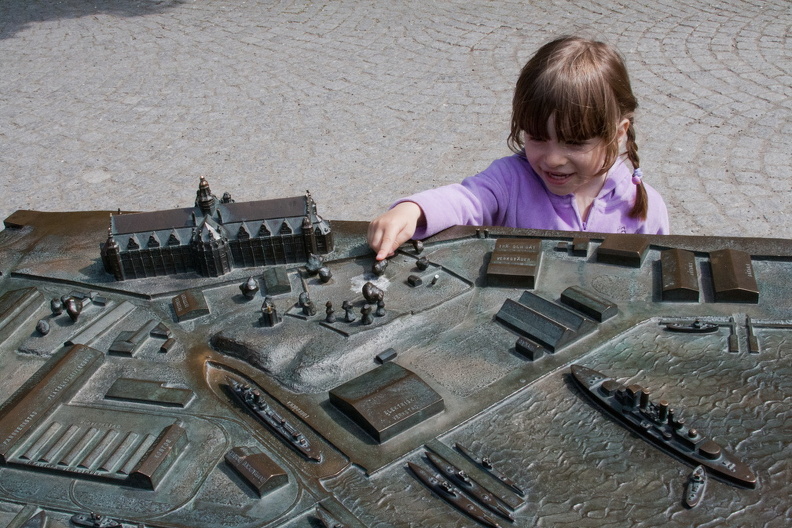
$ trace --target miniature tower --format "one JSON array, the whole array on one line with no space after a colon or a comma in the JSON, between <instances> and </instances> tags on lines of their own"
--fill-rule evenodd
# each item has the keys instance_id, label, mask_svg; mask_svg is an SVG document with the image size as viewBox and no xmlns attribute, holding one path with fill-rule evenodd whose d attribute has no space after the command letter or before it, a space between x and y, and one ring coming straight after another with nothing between
<instances>
[{"instance_id":1,"label":"miniature tower","mask_svg":"<svg viewBox=\"0 0 792 528\"><path fill-rule=\"evenodd\" d=\"M214 214L216 205L216 199L212 193L208 183L203 174L200 178L199 188L197 192L195 204L205 216Z\"/></svg>"},{"instance_id":2,"label":"miniature tower","mask_svg":"<svg viewBox=\"0 0 792 528\"><path fill-rule=\"evenodd\" d=\"M112 227L108 227L108 237L105 243L100 249L100 253L104 266L105 270L109 273L113 274L116 280L124 280L121 263L120 250L119 246L112 233Z\"/></svg>"}]
</instances>

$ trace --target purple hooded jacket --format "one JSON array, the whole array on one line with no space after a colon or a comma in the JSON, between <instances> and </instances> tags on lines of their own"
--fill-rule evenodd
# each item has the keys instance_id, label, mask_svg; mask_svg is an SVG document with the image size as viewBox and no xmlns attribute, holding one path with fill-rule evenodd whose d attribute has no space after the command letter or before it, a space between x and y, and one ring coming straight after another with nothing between
<instances>
[{"instance_id":1,"label":"purple hooded jacket","mask_svg":"<svg viewBox=\"0 0 792 528\"><path fill-rule=\"evenodd\" d=\"M616 233L669 234L669 223L666 205L658 192L644 182L648 200L647 220L643 221L627 216L635 200L636 190L630 165L619 159L610 170L604 185L591 207L587 221L582 221L573 194L558 196L550 193L525 158L515 154L495 161L484 171L461 182L418 193L395 202L413 201L420 206L426 219L426 226L418 226L413 238L422 239L455 225L485 225L535 229Z\"/></svg>"}]
</instances>

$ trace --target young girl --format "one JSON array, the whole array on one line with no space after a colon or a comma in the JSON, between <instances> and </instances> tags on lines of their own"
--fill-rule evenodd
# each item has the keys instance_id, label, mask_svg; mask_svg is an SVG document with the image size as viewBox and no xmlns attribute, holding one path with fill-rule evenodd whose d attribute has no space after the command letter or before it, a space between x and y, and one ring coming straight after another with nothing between
<instances>
[{"instance_id":1,"label":"young girl","mask_svg":"<svg viewBox=\"0 0 792 528\"><path fill-rule=\"evenodd\" d=\"M606 44L577 37L563 37L542 46L522 69L515 88L509 148L516 154L495 161L485 171L462 182L419 193L398 201L391 209L371 222L368 231L368 242L380 260L392 255L401 244L412 238L422 239L454 225L486 225L553 230L658 234L668 234L669 225L666 207L660 195L642 180L633 125L634 112L637 106L623 59L617 51Z\"/></svg>"}]
</instances>

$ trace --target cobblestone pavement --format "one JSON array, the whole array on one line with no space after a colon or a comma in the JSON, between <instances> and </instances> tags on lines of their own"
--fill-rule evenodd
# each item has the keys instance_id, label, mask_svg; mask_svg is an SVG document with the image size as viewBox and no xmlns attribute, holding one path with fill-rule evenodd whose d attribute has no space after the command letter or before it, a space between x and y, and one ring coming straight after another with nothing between
<instances>
[{"instance_id":1,"label":"cobblestone pavement","mask_svg":"<svg viewBox=\"0 0 792 528\"><path fill-rule=\"evenodd\" d=\"M611 41L625 54L640 104L637 127L646 178L668 201L674 234L792 237L792 3L788 0L672 0L398 1L128 1L59 1L3 0L0 4L0 169L2 177L1 219L21 208L47 211L108 209L147 210L191 206L200 175L206 175L215 193L230 192L237 200L274 198L312 192L324 218L367 221L402 195L464 178L505 154L512 89L520 67L540 44L560 34L579 33Z\"/></svg>"}]
</instances>

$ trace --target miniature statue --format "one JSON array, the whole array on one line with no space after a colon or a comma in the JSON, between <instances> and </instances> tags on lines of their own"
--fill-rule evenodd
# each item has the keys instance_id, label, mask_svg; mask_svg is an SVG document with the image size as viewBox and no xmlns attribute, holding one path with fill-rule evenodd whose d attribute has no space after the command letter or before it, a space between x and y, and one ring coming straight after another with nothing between
<instances>
[{"instance_id":1,"label":"miniature statue","mask_svg":"<svg viewBox=\"0 0 792 528\"><path fill-rule=\"evenodd\" d=\"M419 270L423 271L427 269L429 267L429 263L428 259L424 256L425 257L420 257L416 262L416 266Z\"/></svg>"},{"instance_id":2,"label":"miniature statue","mask_svg":"<svg viewBox=\"0 0 792 528\"><path fill-rule=\"evenodd\" d=\"M371 315L372 310L372 306L369 304L365 304L361 309L361 313L362 317L361 320L361 324L366 325L370 325L373 323L373 319Z\"/></svg>"},{"instance_id":3,"label":"miniature statue","mask_svg":"<svg viewBox=\"0 0 792 528\"><path fill-rule=\"evenodd\" d=\"M327 301L326 306L326 319L325 319L327 323L332 323L336 322L336 318L334 314L334 311L333 306L331 301Z\"/></svg>"},{"instance_id":4,"label":"miniature statue","mask_svg":"<svg viewBox=\"0 0 792 528\"><path fill-rule=\"evenodd\" d=\"M332 277L332 273L328 266L322 266L318 271L319 278L322 283L326 283L329 282Z\"/></svg>"},{"instance_id":5,"label":"miniature statue","mask_svg":"<svg viewBox=\"0 0 792 528\"><path fill-rule=\"evenodd\" d=\"M50 330L50 326L48 322L44 319L40 319L42 320L39 320L36 326L36 330L42 335L46 335L48 334Z\"/></svg>"},{"instance_id":6,"label":"miniature statue","mask_svg":"<svg viewBox=\"0 0 792 528\"><path fill-rule=\"evenodd\" d=\"M273 327L282 321L281 320L275 307L274 303L272 302L270 297L265 297L264 302L261 307L262 315L260 319L260 325L267 327Z\"/></svg>"},{"instance_id":7,"label":"miniature statue","mask_svg":"<svg viewBox=\"0 0 792 528\"><path fill-rule=\"evenodd\" d=\"M324 260L321 256L310 253L309 254L305 268L310 276L316 275L324 264Z\"/></svg>"},{"instance_id":8,"label":"miniature statue","mask_svg":"<svg viewBox=\"0 0 792 528\"><path fill-rule=\"evenodd\" d=\"M309 297L303 306L303 314L307 316L312 316L316 315L316 307L313 301L312 301Z\"/></svg>"},{"instance_id":9,"label":"miniature statue","mask_svg":"<svg viewBox=\"0 0 792 528\"><path fill-rule=\"evenodd\" d=\"M303 307L305 306L309 299L309 294L306 292L302 292L299 294L298 301L298 306L302 308Z\"/></svg>"},{"instance_id":10,"label":"miniature statue","mask_svg":"<svg viewBox=\"0 0 792 528\"><path fill-rule=\"evenodd\" d=\"M228 192L224 192L223 197L222 195L221 203L227 204L228 203L235 203L235 202L232 198L230 193Z\"/></svg>"},{"instance_id":11,"label":"miniature statue","mask_svg":"<svg viewBox=\"0 0 792 528\"><path fill-rule=\"evenodd\" d=\"M385 305L384 300L380 299L377 303L377 309L375 313L376 317L381 317L385 315Z\"/></svg>"},{"instance_id":12,"label":"miniature statue","mask_svg":"<svg viewBox=\"0 0 792 528\"><path fill-rule=\"evenodd\" d=\"M64 307L62 301L56 298L51 300L50 307L53 315L57 316L63 314Z\"/></svg>"},{"instance_id":13,"label":"miniature statue","mask_svg":"<svg viewBox=\"0 0 792 528\"><path fill-rule=\"evenodd\" d=\"M380 276L384 274L389 262L387 259L375 262L372 267L372 271L375 275Z\"/></svg>"},{"instance_id":14,"label":"miniature statue","mask_svg":"<svg viewBox=\"0 0 792 528\"><path fill-rule=\"evenodd\" d=\"M240 290L246 299L250 300L254 298L259 290L259 287L257 282L253 277L249 277L247 281L239 286Z\"/></svg>"},{"instance_id":15,"label":"miniature statue","mask_svg":"<svg viewBox=\"0 0 792 528\"><path fill-rule=\"evenodd\" d=\"M418 240L413 240L412 242L415 252L418 254L422 253L424 249L424 245L422 241Z\"/></svg>"},{"instance_id":16,"label":"miniature statue","mask_svg":"<svg viewBox=\"0 0 792 528\"><path fill-rule=\"evenodd\" d=\"M354 306L348 300L344 300L342 305L342 309L345 310L345 321L349 323L354 322L357 318L354 312Z\"/></svg>"},{"instance_id":17,"label":"miniature statue","mask_svg":"<svg viewBox=\"0 0 792 528\"><path fill-rule=\"evenodd\" d=\"M362 289L363 295L367 302L374 303L378 301L384 297L384 292L370 281L365 283Z\"/></svg>"},{"instance_id":18,"label":"miniature statue","mask_svg":"<svg viewBox=\"0 0 792 528\"><path fill-rule=\"evenodd\" d=\"M77 299L74 297L69 297L65 304L66 311L72 321L76 321L81 313L83 308L83 304L81 300Z\"/></svg>"}]
</instances>

